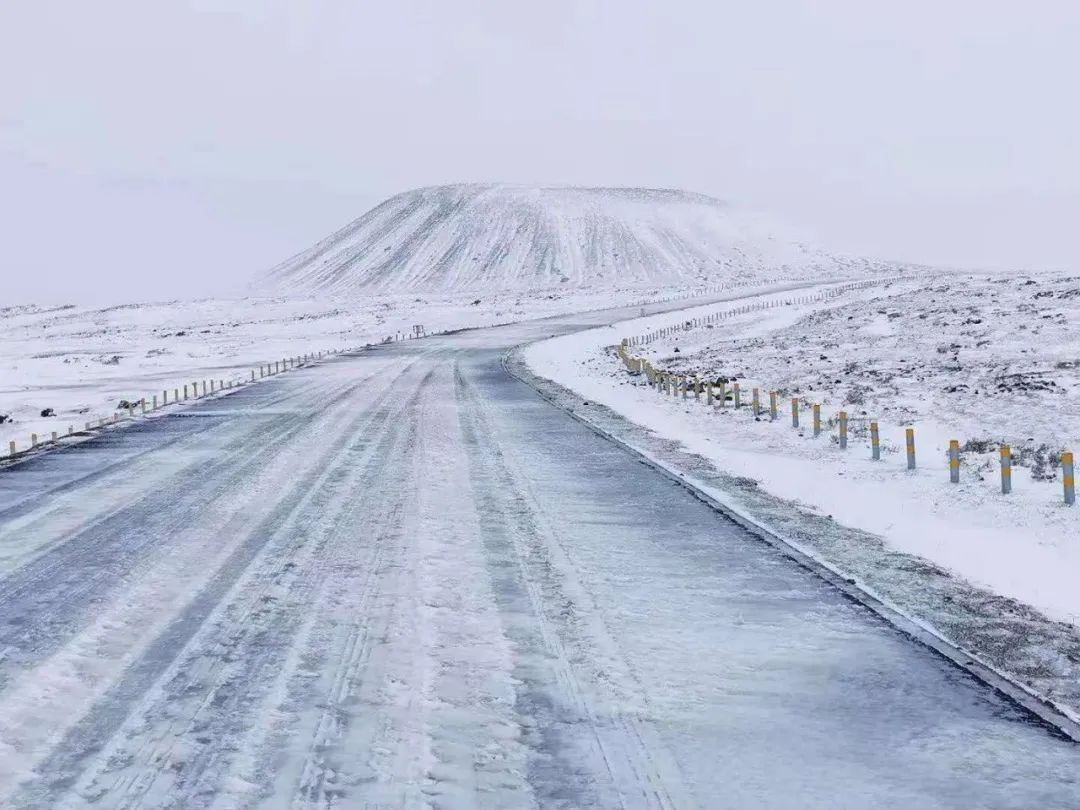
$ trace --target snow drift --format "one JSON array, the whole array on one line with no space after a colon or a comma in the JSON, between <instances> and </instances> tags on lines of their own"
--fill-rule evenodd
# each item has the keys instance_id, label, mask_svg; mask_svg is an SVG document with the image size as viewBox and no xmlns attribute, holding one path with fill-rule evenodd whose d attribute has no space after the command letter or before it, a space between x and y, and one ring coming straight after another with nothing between
<instances>
[{"instance_id":1,"label":"snow drift","mask_svg":"<svg viewBox=\"0 0 1080 810\"><path fill-rule=\"evenodd\" d=\"M418 189L394 196L319 243L266 273L256 283L256 294L350 296L359 292L442 291L532 289L562 285L576 287L676 284L683 286L815 276L839 272L867 272L872 262L841 259L780 234L772 223L707 196L682 191L622 188L564 188L491 185L452 185Z\"/></svg>"}]
</instances>

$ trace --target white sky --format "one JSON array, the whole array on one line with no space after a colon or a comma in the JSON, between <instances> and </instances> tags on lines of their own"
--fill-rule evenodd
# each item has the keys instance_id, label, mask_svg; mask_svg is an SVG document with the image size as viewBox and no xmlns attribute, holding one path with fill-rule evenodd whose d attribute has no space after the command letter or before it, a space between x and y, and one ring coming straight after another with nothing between
<instances>
[{"instance_id":1,"label":"white sky","mask_svg":"<svg viewBox=\"0 0 1080 810\"><path fill-rule=\"evenodd\" d=\"M317 240L391 194L415 186L457 181L678 186L759 208L815 233L826 246L884 257L953 265L1080 269L1080 3L1063 0L915 0L888 4L866 0L577 0L294 1L9 0L0 6L0 302L185 297L233 291L261 270Z\"/></svg>"}]
</instances>

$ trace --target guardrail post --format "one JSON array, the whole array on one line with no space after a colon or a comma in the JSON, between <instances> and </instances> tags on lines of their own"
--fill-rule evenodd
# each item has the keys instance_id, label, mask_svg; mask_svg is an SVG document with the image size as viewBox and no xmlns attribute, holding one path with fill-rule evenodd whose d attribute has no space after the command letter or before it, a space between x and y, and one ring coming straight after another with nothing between
<instances>
[{"instance_id":1,"label":"guardrail post","mask_svg":"<svg viewBox=\"0 0 1080 810\"><path fill-rule=\"evenodd\" d=\"M129 418L133 418L134 412L134 407L130 405L127 409Z\"/></svg>"},{"instance_id":2,"label":"guardrail post","mask_svg":"<svg viewBox=\"0 0 1080 810\"><path fill-rule=\"evenodd\" d=\"M726 408L726 384L723 380L718 383L719 387L719 392L718 396L719 400L720 408Z\"/></svg>"},{"instance_id":3,"label":"guardrail post","mask_svg":"<svg viewBox=\"0 0 1080 810\"><path fill-rule=\"evenodd\" d=\"M696 374L693 381L694 389L694 396L695 400L700 400L700 379Z\"/></svg>"},{"instance_id":4,"label":"guardrail post","mask_svg":"<svg viewBox=\"0 0 1080 810\"><path fill-rule=\"evenodd\" d=\"M799 428L799 401L797 397L791 398L791 409L792 427L796 429Z\"/></svg>"},{"instance_id":5,"label":"guardrail post","mask_svg":"<svg viewBox=\"0 0 1080 810\"><path fill-rule=\"evenodd\" d=\"M818 437L821 432L821 408L820 404L816 403L812 405L812 411L813 433L814 437Z\"/></svg>"},{"instance_id":6,"label":"guardrail post","mask_svg":"<svg viewBox=\"0 0 1080 810\"><path fill-rule=\"evenodd\" d=\"M712 406L714 400L713 389L713 385L712 382L706 383L706 406Z\"/></svg>"},{"instance_id":7,"label":"guardrail post","mask_svg":"<svg viewBox=\"0 0 1080 810\"><path fill-rule=\"evenodd\" d=\"M178 401L179 401L179 389L174 389L174 403ZM186 397L186 392L185 394L185 399Z\"/></svg>"},{"instance_id":8,"label":"guardrail post","mask_svg":"<svg viewBox=\"0 0 1080 810\"><path fill-rule=\"evenodd\" d=\"M38 443L38 435L35 433L31 433L31 448L36 447Z\"/></svg>"},{"instance_id":9,"label":"guardrail post","mask_svg":"<svg viewBox=\"0 0 1080 810\"><path fill-rule=\"evenodd\" d=\"M880 450L879 427L877 421L872 421L870 425L870 430L872 454L872 460L880 460Z\"/></svg>"},{"instance_id":10,"label":"guardrail post","mask_svg":"<svg viewBox=\"0 0 1080 810\"><path fill-rule=\"evenodd\" d=\"M184 384L183 389L183 399L186 401L188 398L188 388L187 384Z\"/></svg>"},{"instance_id":11,"label":"guardrail post","mask_svg":"<svg viewBox=\"0 0 1080 810\"><path fill-rule=\"evenodd\" d=\"M158 406L157 401L157 395L155 394L152 398L152 410L156 410Z\"/></svg>"},{"instance_id":12,"label":"guardrail post","mask_svg":"<svg viewBox=\"0 0 1080 810\"><path fill-rule=\"evenodd\" d=\"M959 483L960 461L959 441L953 438L949 443L948 457L949 459L950 483Z\"/></svg>"},{"instance_id":13,"label":"guardrail post","mask_svg":"<svg viewBox=\"0 0 1080 810\"><path fill-rule=\"evenodd\" d=\"M58 439L58 435L57 431L52 431L51 434L51 440L54 444Z\"/></svg>"},{"instance_id":14,"label":"guardrail post","mask_svg":"<svg viewBox=\"0 0 1080 810\"><path fill-rule=\"evenodd\" d=\"M146 402L145 398L140 399L141 413L144 414L147 412Z\"/></svg>"},{"instance_id":15,"label":"guardrail post","mask_svg":"<svg viewBox=\"0 0 1080 810\"><path fill-rule=\"evenodd\" d=\"M1001 481L1001 490L1002 494L1007 494L1011 493L1011 450L1009 445L1002 445L1000 449Z\"/></svg>"},{"instance_id":16,"label":"guardrail post","mask_svg":"<svg viewBox=\"0 0 1080 810\"><path fill-rule=\"evenodd\" d=\"M16 443L13 439L9 443L9 454L12 456L16 455L17 450Z\"/></svg>"},{"instance_id":17,"label":"guardrail post","mask_svg":"<svg viewBox=\"0 0 1080 810\"><path fill-rule=\"evenodd\" d=\"M846 449L848 444L848 416L847 412L843 410L839 412L839 444L841 449Z\"/></svg>"},{"instance_id":18,"label":"guardrail post","mask_svg":"<svg viewBox=\"0 0 1080 810\"><path fill-rule=\"evenodd\" d=\"M778 407L777 400L778 394L774 391L770 391L769 395L770 397L770 419L774 422L778 417Z\"/></svg>"},{"instance_id":19,"label":"guardrail post","mask_svg":"<svg viewBox=\"0 0 1080 810\"><path fill-rule=\"evenodd\" d=\"M682 397L684 400L688 398L688 392L690 381L690 376L684 375L681 380L682 392Z\"/></svg>"},{"instance_id":20,"label":"guardrail post","mask_svg":"<svg viewBox=\"0 0 1080 810\"><path fill-rule=\"evenodd\" d=\"M907 470L914 470L916 467L915 442L914 428L908 427L905 432L905 439L907 459Z\"/></svg>"},{"instance_id":21,"label":"guardrail post","mask_svg":"<svg viewBox=\"0 0 1080 810\"><path fill-rule=\"evenodd\" d=\"M1070 506L1075 504L1074 472L1074 460L1073 453L1069 451L1065 451L1061 455L1060 459L1062 467L1063 478L1064 500L1065 504Z\"/></svg>"},{"instance_id":22,"label":"guardrail post","mask_svg":"<svg viewBox=\"0 0 1080 810\"><path fill-rule=\"evenodd\" d=\"M752 411L755 418L759 416L760 412L760 395L759 388L753 386L752 391Z\"/></svg>"}]
</instances>

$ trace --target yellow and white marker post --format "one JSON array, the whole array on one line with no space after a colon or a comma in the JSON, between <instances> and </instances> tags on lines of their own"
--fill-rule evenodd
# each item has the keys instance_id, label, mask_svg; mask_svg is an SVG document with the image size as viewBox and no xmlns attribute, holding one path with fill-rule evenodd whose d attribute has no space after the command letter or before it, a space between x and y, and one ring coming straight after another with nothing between
<instances>
[{"instance_id":1,"label":"yellow and white marker post","mask_svg":"<svg viewBox=\"0 0 1080 810\"><path fill-rule=\"evenodd\" d=\"M907 469L912 470L916 469L915 439L914 429L910 427L905 430L905 438L907 461Z\"/></svg>"},{"instance_id":2,"label":"yellow and white marker post","mask_svg":"<svg viewBox=\"0 0 1080 810\"><path fill-rule=\"evenodd\" d=\"M1073 453L1069 451L1065 451L1061 455L1060 459L1062 470L1064 497L1064 503L1071 506L1075 504L1074 471L1074 460Z\"/></svg>"},{"instance_id":3,"label":"yellow and white marker post","mask_svg":"<svg viewBox=\"0 0 1080 810\"><path fill-rule=\"evenodd\" d=\"M799 401L797 397L793 397L791 400L791 408L792 428L799 429Z\"/></svg>"},{"instance_id":4,"label":"yellow and white marker post","mask_svg":"<svg viewBox=\"0 0 1080 810\"><path fill-rule=\"evenodd\" d=\"M950 483L959 483L960 471L960 452L958 440L953 439L949 441L949 448L948 452L950 476Z\"/></svg>"},{"instance_id":5,"label":"yellow and white marker post","mask_svg":"<svg viewBox=\"0 0 1080 810\"><path fill-rule=\"evenodd\" d=\"M1011 493L1011 448L1007 445L1002 445L1000 449L1001 485L1001 490L1002 494L1007 494Z\"/></svg>"},{"instance_id":6,"label":"yellow and white marker post","mask_svg":"<svg viewBox=\"0 0 1080 810\"><path fill-rule=\"evenodd\" d=\"M879 426L877 421L871 421L870 426L871 445L872 453L872 459L876 461L880 459L880 447Z\"/></svg>"},{"instance_id":7,"label":"yellow and white marker post","mask_svg":"<svg viewBox=\"0 0 1080 810\"><path fill-rule=\"evenodd\" d=\"M778 417L778 392L774 391L769 391L770 401L770 420L775 421Z\"/></svg>"},{"instance_id":8,"label":"yellow and white marker post","mask_svg":"<svg viewBox=\"0 0 1080 810\"><path fill-rule=\"evenodd\" d=\"M848 416L847 412L843 410L839 412L839 445L841 449L846 449L848 444Z\"/></svg>"},{"instance_id":9,"label":"yellow and white marker post","mask_svg":"<svg viewBox=\"0 0 1080 810\"><path fill-rule=\"evenodd\" d=\"M752 387L752 412L755 418L759 416L760 412L760 392L758 387Z\"/></svg>"},{"instance_id":10,"label":"yellow and white marker post","mask_svg":"<svg viewBox=\"0 0 1080 810\"><path fill-rule=\"evenodd\" d=\"M821 432L821 408L820 404L816 403L812 405L812 412L813 434L815 438L819 436Z\"/></svg>"}]
</instances>

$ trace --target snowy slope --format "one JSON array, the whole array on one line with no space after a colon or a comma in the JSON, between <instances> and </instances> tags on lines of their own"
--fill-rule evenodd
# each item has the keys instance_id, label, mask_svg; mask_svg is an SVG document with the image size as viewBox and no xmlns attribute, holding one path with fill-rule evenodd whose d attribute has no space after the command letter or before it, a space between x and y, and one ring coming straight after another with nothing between
<instances>
[{"instance_id":1,"label":"snowy slope","mask_svg":"<svg viewBox=\"0 0 1080 810\"><path fill-rule=\"evenodd\" d=\"M254 293L350 296L362 291L534 289L562 285L577 287L670 283L684 286L837 274L863 274L879 267L871 261L835 257L778 232L776 226L759 216L737 210L711 197L679 191L646 189L518 187L499 185L453 185L417 189L392 197L316 245L268 272L256 282Z\"/></svg>"}]
</instances>

